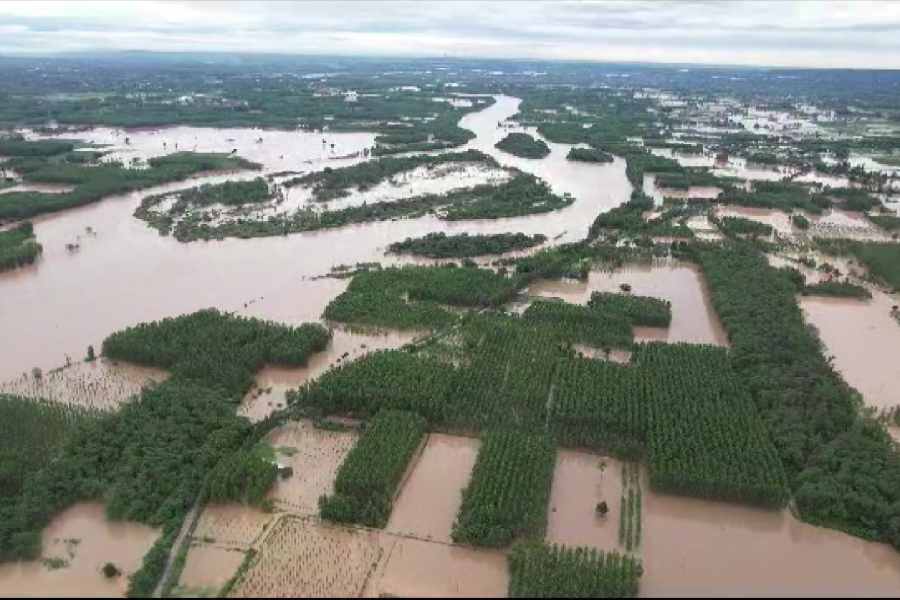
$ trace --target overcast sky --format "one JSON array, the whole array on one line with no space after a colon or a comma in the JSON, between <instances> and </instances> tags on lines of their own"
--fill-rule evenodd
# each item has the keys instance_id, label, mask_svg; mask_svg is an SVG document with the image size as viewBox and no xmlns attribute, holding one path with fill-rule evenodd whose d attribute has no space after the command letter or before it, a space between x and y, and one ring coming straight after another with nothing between
<instances>
[{"instance_id":1,"label":"overcast sky","mask_svg":"<svg viewBox=\"0 0 900 600\"><path fill-rule=\"evenodd\" d=\"M640 62L672 62L823 67L900 68L900 2L716 2L708 1L544 2L164 2L38 2L33 0L24 2L0 1L0 54L47 53L94 50L210 51L303 54L342 54L567 59Z\"/></svg>"}]
</instances>

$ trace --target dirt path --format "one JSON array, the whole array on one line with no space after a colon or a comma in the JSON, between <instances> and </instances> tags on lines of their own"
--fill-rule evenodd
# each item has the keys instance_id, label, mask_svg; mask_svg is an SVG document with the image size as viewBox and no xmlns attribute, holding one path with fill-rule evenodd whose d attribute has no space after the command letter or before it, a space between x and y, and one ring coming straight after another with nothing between
<instances>
[{"instance_id":1,"label":"dirt path","mask_svg":"<svg viewBox=\"0 0 900 600\"><path fill-rule=\"evenodd\" d=\"M194 529L201 507L199 499L194 504L184 520L180 531L170 551L164 571L158 582L154 591L152 597L157 598L161 598L166 583L171 576L174 565L180 549L186 538Z\"/></svg>"}]
</instances>

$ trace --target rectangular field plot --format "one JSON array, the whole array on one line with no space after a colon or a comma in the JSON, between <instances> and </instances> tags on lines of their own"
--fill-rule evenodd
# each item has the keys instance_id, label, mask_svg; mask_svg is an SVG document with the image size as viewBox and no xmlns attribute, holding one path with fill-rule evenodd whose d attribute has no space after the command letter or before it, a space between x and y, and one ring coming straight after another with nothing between
<instances>
[{"instance_id":1,"label":"rectangular field plot","mask_svg":"<svg viewBox=\"0 0 900 600\"><path fill-rule=\"evenodd\" d=\"M282 509L308 515L318 514L318 500L320 496L332 493L337 470L358 438L358 434L350 431L330 431L316 428L308 421L289 422L271 432L267 440L275 449L279 463L293 468L293 475L286 479L277 479L268 496Z\"/></svg>"},{"instance_id":2,"label":"rectangular field plot","mask_svg":"<svg viewBox=\"0 0 900 600\"><path fill-rule=\"evenodd\" d=\"M557 460L551 493L546 541L569 546L591 546L605 551L617 549L618 543L622 489L622 465L618 460L584 452L561 450L557 454ZM601 502L606 502L609 510L605 518L596 514L596 505Z\"/></svg>"},{"instance_id":3,"label":"rectangular field plot","mask_svg":"<svg viewBox=\"0 0 900 600\"><path fill-rule=\"evenodd\" d=\"M452 525L461 504L461 494L469 479L477 454L480 443L477 439L440 434L430 434L422 453L403 487L395 504L387 528L389 532L443 542L449 542Z\"/></svg>"},{"instance_id":4,"label":"rectangular field plot","mask_svg":"<svg viewBox=\"0 0 900 600\"><path fill-rule=\"evenodd\" d=\"M236 572L246 555L242 550L225 548L201 543L193 543L189 549L184 567L178 584L174 589L172 593L177 596L217 596L223 586Z\"/></svg>"},{"instance_id":5,"label":"rectangular field plot","mask_svg":"<svg viewBox=\"0 0 900 600\"><path fill-rule=\"evenodd\" d=\"M364 597L506 597L508 584L507 561L505 554L495 551L479 550L406 538L397 538L386 534L384 539L392 541L385 544L385 556L367 586Z\"/></svg>"},{"instance_id":6,"label":"rectangular field plot","mask_svg":"<svg viewBox=\"0 0 900 600\"><path fill-rule=\"evenodd\" d=\"M288 516L281 519L259 549L259 553L247 571L233 589L232 597L352 597L361 595L367 579L383 553L378 532L333 526L313 520Z\"/></svg>"},{"instance_id":7,"label":"rectangular field plot","mask_svg":"<svg viewBox=\"0 0 900 600\"><path fill-rule=\"evenodd\" d=\"M192 536L195 541L212 544L235 546L248 548L258 540L273 519L273 515L264 512L256 508L237 504L210 504L204 507Z\"/></svg>"}]
</instances>

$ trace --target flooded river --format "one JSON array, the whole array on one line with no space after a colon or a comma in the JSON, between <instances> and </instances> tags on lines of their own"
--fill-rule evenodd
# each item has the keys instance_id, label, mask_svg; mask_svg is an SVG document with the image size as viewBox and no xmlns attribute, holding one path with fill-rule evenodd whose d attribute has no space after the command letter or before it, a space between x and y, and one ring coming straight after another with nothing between
<instances>
[{"instance_id":1,"label":"flooded river","mask_svg":"<svg viewBox=\"0 0 900 600\"><path fill-rule=\"evenodd\" d=\"M625 177L623 160L601 166L564 159L570 145L550 143L551 155L541 160L520 159L493 148L506 131L497 124L518 112L519 99L501 95L491 107L463 117L461 125L477 133L469 145L492 155L503 165L513 166L542 177L559 193L571 193L577 201L565 209L548 214L508 219L446 223L430 215L419 219L356 225L332 230L249 240L234 239L186 244L162 236L131 215L144 195L232 178L221 174L130 194L35 219L35 232L45 252L37 264L0 275L0 330L5 334L0 354L0 380L9 379L36 366L46 369L64 364L65 356L82 357L89 343L98 348L104 336L133 324L210 307L292 323L319 319L325 306L346 283L312 277L328 272L334 265L381 260L389 243L435 231L479 233L515 232L542 233L559 242L581 239L597 214L627 200L631 189ZM264 173L340 166L359 159L333 160L330 146L323 150L319 134L312 141L297 132L204 129L180 127L127 133L96 129L81 133L83 139L112 144L121 157L148 157L180 149L229 152L236 147L241 155L264 164ZM341 153L357 152L371 143L370 134L326 134ZM79 249L73 253L64 247L80 238Z\"/></svg>"}]
</instances>

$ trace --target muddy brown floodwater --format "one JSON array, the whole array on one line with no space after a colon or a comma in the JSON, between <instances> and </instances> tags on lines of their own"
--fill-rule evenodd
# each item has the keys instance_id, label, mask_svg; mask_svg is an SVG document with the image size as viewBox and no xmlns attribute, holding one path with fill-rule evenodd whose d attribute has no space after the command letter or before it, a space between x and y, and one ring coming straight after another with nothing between
<instances>
[{"instance_id":1,"label":"muddy brown floodwater","mask_svg":"<svg viewBox=\"0 0 900 600\"><path fill-rule=\"evenodd\" d=\"M836 531L819 528L799 521L786 511L770 511L723 503L660 495L644 487L643 499L642 556L644 571L641 581L641 595L654 597L791 596L896 596L900 590L900 560L896 551L887 545L864 541Z\"/></svg>"},{"instance_id":2,"label":"muddy brown floodwater","mask_svg":"<svg viewBox=\"0 0 900 600\"><path fill-rule=\"evenodd\" d=\"M900 348L900 325L891 314L892 307L900 304L900 297L873 290L873 299L861 300L807 296L799 299L806 320L815 326L829 354L834 356L834 363L847 382L861 393L865 404L880 409L889 409L900 405L900 370L897 366L897 352Z\"/></svg>"},{"instance_id":3,"label":"muddy brown floodwater","mask_svg":"<svg viewBox=\"0 0 900 600\"><path fill-rule=\"evenodd\" d=\"M449 543L452 526L461 505L462 491L468 483L481 441L475 439L434 433L429 436L424 450L395 502L387 528L389 532Z\"/></svg>"},{"instance_id":4,"label":"muddy brown floodwater","mask_svg":"<svg viewBox=\"0 0 900 600\"><path fill-rule=\"evenodd\" d=\"M57 515L43 532L43 558L63 559L68 564L60 568L51 568L38 561L0 564L0 596L7 597L115 597L124 595L130 575L140 568L144 554L150 549L159 534L158 530L130 522L111 522L106 519L103 504L95 503L77 504ZM108 562L113 562L122 572L122 576L108 580L100 570Z\"/></svg>"},{"instance_id":5,"label":"muddy brown floodwater","mask_svg":"<svg viewBox=\"0 0 900 600\"><path fill-rule=\"evenodd\" d=\"M588 453L569 450L558 450L551 493L546 536L546 541L571 546L591 546L605 551L618 550L619 521L622 491L622 462L612 458ZM610 510L606 517L599 517L594 510L599 502L606 502Z\"/></svg>"},{"instance_id":6,"label":"muddy brown floodwater","mask_svg":"<svg viewBox=\"0 0 900 600\"><path fill-rule=\"evenodd\" d=\"M543 280L529 286L528 293L533 296L556 297L575 304L586 304L593 292L598 291L620 293L620 284L630 284L634 295L650 296L671 301L672 320L669 328L635 327L634 333L636 341L664 341L728 345L727 336L712 306L706 283L698 267L690 263L671 260L661 260L647 265L628 265L614 271L591 271L587 282L572 280Z\"/></svg>"},{"instance_id":7,"label":"muddy brown floodwater","mask_svg":"<svg viewBox=\"0 0 900 600\"><path fill-rule=\"evenodd\" d=\"M583 238L596 215L627 200L631 189L624 172L624 160L599 166L564 159L570 145L550 143L551 155L541 160L518 159L492 147L506 132L496 124L516 114L520 100L500 95L494 105L462 118L461 125L477 133L469 145L493 155L503 165L514 166L542 177L559 193L571 193L577 200L567 208L547 214L507 219L446 223L431 215L418 219L356 225L332 230L248 240L234 239L186 244L162 236L131 215L143 196L208 183L234 179L236 175L214 175L107 199L102 202L35 219L35 231L45 253L34 265L0 274L0 330L5 340L0 351L0 382L37 366L46 370L64 363L66 355L83 356L88 343L98 347L104 337L129 325L210 307L291 323L318 320L328 302L347 284L333 279L312 279L337 265L382 260L384 248L393 242L437 231L479 233L519 232L545 234L556 243ZM244 157L264 163L263 174L285 170L315 170L347 164L360 159L333 160L330 153L297 132L177 128L127 133L131 144L125 149L124 133L87 131L83 139L114 143L117 151L145 157L173 151L174 141L179 140L179 150L191 150L194 136L198 150L230 152L233 147ZM343 152L351 153L371 144L371 134L327 134ZM70 253L64 246L81 236L80 250ZM251 178L259 173L245 171L236 177Z\"/></svg>"}]
</instances>

